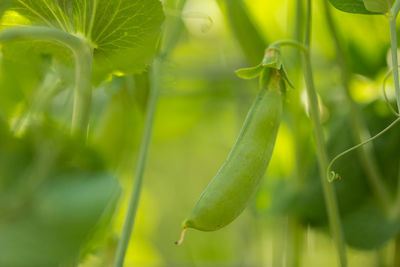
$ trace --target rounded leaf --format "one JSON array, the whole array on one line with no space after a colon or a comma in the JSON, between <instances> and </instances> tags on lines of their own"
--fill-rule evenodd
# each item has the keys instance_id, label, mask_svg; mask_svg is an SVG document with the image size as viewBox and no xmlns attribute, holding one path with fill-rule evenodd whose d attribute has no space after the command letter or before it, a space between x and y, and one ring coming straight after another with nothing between
<instances>
[{"instance_id":1,"label":"rounded leaf","mask_svg":"<svg viewBox=\"0 0 400 267\"><path fill-rule=\"evenodd\" d=\"M161 27L164 17L161 2L157 0L88 0L84 1L58 0L17 0L12 5L12 10L27 18L30 24L60 29L84 39L89 46L93 48L94 58L94 82L101 82L113 73L140 73L149 65L156 52ZM52 54L62 58L66 52L59 47L52 50ZM42 51L49 51L48 47L43 47Z\"/></svg>"},{"instance_id":2,"label":"rounded leaf","mask_svg":"<svg viewBox=\"0 0 400 267\"><path fill-rule=\"evenodd\" d=\"M376 12L372 12L370 11L366 8L363 0L329 0L332 5L336 8L342 11L350 13L365 14L376 14Z\"/></svg>"}]
</instances>

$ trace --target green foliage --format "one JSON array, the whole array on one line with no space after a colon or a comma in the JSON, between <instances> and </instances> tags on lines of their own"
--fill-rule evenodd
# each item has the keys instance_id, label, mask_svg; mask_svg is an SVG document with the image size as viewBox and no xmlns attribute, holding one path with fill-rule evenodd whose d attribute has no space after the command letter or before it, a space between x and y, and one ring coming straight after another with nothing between
<instances>
[{"instance_id":1,"label":"green foliage","mask_svg":"<svg viewBox=\"0 0 400 267\"><path fill-rule=\"evenodd\" d=\"M257 90L256 82L239 80L232 72L240 66L256 66L236 71L237 76L246 79L260 78L262 85L267 86L271 74L277 71L289 85L289 75L298 89L303 87L297 51L275 45L266 50L265 35L271 40L290 39L292 34L301 39L305 18L292 16L304 12L304 1L217 0L218 6L203 0L87 0L13 0L0 0L1 30L17 25L50 27L80 38L94 54L93 96L85 106L91 106L88 129L80 137L69 133L73 108L77 71L72 53L58 44L24 40L0 43L0 266L12 267L39 266L68 266L76 263L83 267L111 266L114 261L132 183L144 177L144 187L133 238L126 255L125 266L134 266L254 266L279 265L278 261L309 266L331 266L335 263L329 236L314 233L329 230L327 211L316 158L312 124L308 118L310 103L302 99L301 90L291 90L279 96L285 96L283 120L265 180L256 164L259 157L247 164L246 157L239 158L212 197L227 197L229 205L214 207L213 218L223 215L224 219L208 227L213 230L226 224L241 212L247 202L238 200L244 191L247 198L255 187L246 187L246 178L238 185L231 185L232 179L256 176L262 186L249 210L222 231L207 234L191 231L186 243L179 250L171 245L179 233L181 221L228 154ZM318 4L314 14L311 54L322 120L328 139L329 159L355 144L349 112L343 99L349 95L364 106L361 114L371 133L377 133L394 120L377 93L383 71L387 66L388 41L382 16L354 16L350 14L334 13L344 58L346 74L340 73L334 51L336 44L328 34L326 16ZM395 206L388 216L378 202L356 151L339 160L333 170L340 178L334 184L344 232L349 249L349 266L367 266L376 250L383 248L400 234L399 210ZM397 193L400 138L398 129L394 128L375 142L370 152L375 156L391 201ZM154 136L146 170L132 177L136 160L150 93L156 89L161 95L154 126ZM393 0L329 0L335 7L346 12L370 15L387 13L393 4ZM120 189L117 175L126 192L117 212L113 217ZM198 31L205 19L211 17L214 24L208 33ZM252 137L242 149L261 148ZM163 71L149 65L156 54ZM280 101L271 101L259 108L270 110ZM256 138L265 142L267 133L263 131ZM307 231L307 240L296 240ZM347 86L350 92L341 92L341 87ZM221 13L229 24L221 23ZM340 84L341 76L348 85ZM155 108L154 94L151 109ZM301 246L308 246L305 254ZM290 259L295 245L297 250ZM296 1L300 9L294 10ZM164 23L163 8L167 16Z\"/></svg>"},{"instance_id":2,"label":"green foliage","mask_svg":"<svg viewBox=\"0 0 400 267\"><path fill-rule=\"evenodd\" d=\"M111 73L133 73L142 72L155 54L160 31L160 26L164 19L161 3L157 0L120 0L110 1L100 0L82 1L18 0L12 5L12 9L29 19L29 23L33 25L40 25L59 29L83 38L94 51L94 82L104 81ZM52 48L53 55L63 58L66 52L60 48ZM41 52L49 50L48 46L42 46Z\"/></svg>"},{"instance_id":3,"label":"green foliage","mask_svg":"<svg viewBox=\"0 0 400 267\"><path fill-rule=\"evenodd\" d=\"M376 12L377 11L372 11L367 9L365 5L365 1L363 0L329 0L333 6L342 11L350 13L367 14L375 14ZM374 1L375 0L371 0L370 2ZM379 12L377 13L381 13L383 12Z\"/></svg>"},{"instance_id":4,"label":"green foliage","mask_svg":"<svg viewBox=\"0 0 400 267\"><path fill-rule=\"evenodd\" d=\"M3 45L2 48L3 56L0 65L0 85L2 96L0 99L0 110L7 119L15 115L19 106L27 103L36 90L45 74L45 72L49 70L49 60L47 57L39 55L35 53L31 53L30 49L26 49L25 45L21 43L17 43L11 46L9 45ZM24 61L15 60L16 57L24 58ZM24 75L19 74L22 68L24 71Z\"/></svg>"},{"instance_id":5,"label":"green foliage","mask_svg":"<svg viewBox=\"0 0 400 267\"><path fill-rule=\"evenodd\" d=\"M114 209L120 188L117 181L105 169L104 162L96 151L84 145L81 139L68 137L53 126L31 127L24 136L19 138L13 137L3 122L1 129L0 157L1 161L0 168L1 177L0 182L0 209L2 216L0 220L0 266L54 266L71 261L79 256L81 247L88 246L99 222L106 220L105 211Z\"/></svg>"},{"instance_id":6,"label":"green foliage","mask_svg":"<svg viewBox=\"0 0 400 267\"><path fill-rule=\"evenodd\" d=\"M388 12L391 8L395 0L363 0L364 2L365 7L368 11L373 12L380 13L384 13Z\"/></svg>"},{"instance_id":7,"label":"green foliage","mask_svg":"<svg viewBox=\"0 0 400 267\"><path fill-rule=\"evenodd\" d=\"M116 168L123 168L132 169L133 164L133 160L137 151L139 141L138 139L141 135L142 117L144 105L139 100L142 96L146 101L146 96L139 95L149 88L140 84L137 79L135 80L131 77L115 77L109 86L106 90L110 93L109 99L107 105L102 109L99 123L96 128L94 142L111 165ZM147 76L146 72L143 76Z\"/></svg>"},{"instance_id":8,"label":"green foliage","mask_svg":"<svg viewBox=\"0 0 400 267\"><path fill-rule=\"evenodd\" d=\"M369 203L367 202L356 210L349 214L343 218L344 234L345 234L347 243L352 246L358 248L371 250L383 247L390 240L397 236L400 231L400 218L389 218L376 203Z\"/></svg>"},{"instance_id":9,"label":"green foliage","mask_svg":"<svg viewBox=\"0 0 400 267\"><path fill-rule=\"evenodd\" d=\"M336 191L344 229L346 242L350 245L360 249L377 249L385 244L400 232L398 218L390 218L379 205L377 200L373 198L371 185L367 181L366 176L362 169L354 167L360 165L357 153L353 152L337 162L335 170L342 178L335 182ZM289 212L299 217L303 222L320 227L327 227L327 216L324 204L324 198L321 185L319 181L317 166L316 165L308 171L310 176L302 190L296 193L289 184L281 185L281 189L274 194L274 199L266 212ZM392 131L382 138L377 140L374 146L377 152L378 162L384 174L385 182L392 188L396 187L397 168L399 160L396 149L400 144L398 131ZM328 142L329 154L333 156L352 146L352 136L347 132L342 130L348 128L346 120L342 117L338 117L330 127L330 138ZM376 101L366 107L364 111L370 128L378 130L383 128L391 122L392 116L389 112L380 113L381 102Z\"/></svg>"}]
</instances>

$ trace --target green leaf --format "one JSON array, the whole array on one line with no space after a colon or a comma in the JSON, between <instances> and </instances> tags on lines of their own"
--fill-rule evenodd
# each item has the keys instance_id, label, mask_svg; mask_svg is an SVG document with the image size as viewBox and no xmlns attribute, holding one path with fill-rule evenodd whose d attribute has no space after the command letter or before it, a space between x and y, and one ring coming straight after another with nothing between
<instances>
[{"instance_id":1,"label":"green leaf","mask_svg":"<svg viewBox=\"0 0 400 267\"><path fill-rule=\"evenodd\" d=\"M139 88L137 80L133 80L132 75L127 77L115 77L107 91L118 90L114 94L110 95L109 103L104 107L101 108L101 116L98 127L95 130L95 143L97 148L102 151L108 162L112 163L115 168L128 169L132 168L131 160L125 160L134 158L141 135L141 124L142 126L140 107L139 103L135 102L140 97L135 93L139 93L144 88Z\"/></svg>"},{"instance_id":2,"label":"green leaf","mask_svg":"<svg viewBox=\"0 0 400 267\"><path fill-rule=\"evenodd\" d=\"M374 249L383 245L400 233L400 224L398 220L392 220L386 217L378 202L375 198L370 186L366 179L366 174L362 168L354 167L363 165L354 151L335 163L334 169L343 178L339 181L333 183L337 196L338 205L343 224L345 237L347 244L360 249ZM324 203L324 197L316 162L314 166L310 165L306 173L308 178L292 205L292 212L298 216L303 221L315 226L324 227L328 225L328 220ZM389 131L385 137L374 141L374 147L377 163L380 167L385 184L391 189L395 189L397 184L399 156L396 149L400 144L399 131ZM330 158L332 158L355 144L350 132L342 131L348 129L350 123L346 117L347 111L338 106L342 114L332 118L327 128L328 135L327 148ZM382 101L374 101L364 107L363 112L365 121L372 133L378 132L393 121L393 116Z\"/></svg>"},{"instance_id":3,"label":"green leaf","mask_svg":"<svg viewBox=\"0 0 400 267\"><path fill-rule=\"evenodd\" d=\"M363 0L365 6L368 11L379 13L384 13L388 12L391 8L394 2L394 0Z\"/></svg>"},{"instance_id":4,"label":"green leaf","mask_svg":"<svg viewBox=\"0 0 400 267\"><path fill-rule=\"evenodd\" d=\"M372 12L366 9L363 0L329 0L334 7L342 11L350 13L365 14L376 14L376 12Z\"/></svg>"},{"instance_id":5,"label":"green leaf","mask_svg":"<svg viewBox=\"0 0 400 267\"><path fill-rule=\"evenodd\" d=\"M261 73L264 67L263 68L262 64L260 64L254 67L240 69L235 72L238 77L244 79L252 79L257 77L260 76Z\"/></svg>"},{"instance_id":6,"label":"green leaf","mask_svg":"<svg viewBox=\"0 0 400 267\"><path fill-rule=\"evenodd\" d=\"M343 218L343 225L346 242L353 247L361 249L376 249L382 246L388 242L395 236L396 236L400 229L400 224L398 219L392 219L386 218L384 214L376 204L369 203L364 206L352 213L351 213Z\"/></svg>"},{"instance_id":7,"label":"green leaf","mask_svg":"<svg viewBox=\"0 0 400 267\"><path fill-rule=\"evenodd\" d=\"M86 175L82 173L59 176L42 187L29 204L30 209L25 209L23 214L19 214L13 221L2 225L0 240L0 266L56 266L75 257L79 252L83 242L87 240L90 234L102 218L108 207L114 206L119 190L118 182L109 175L103 173Z\"/></svg>"},{"instance_id":8,"label":"green leaf","mask_svg":"<svg viewBox=\"0 0 400 267\"><path fill-rule=\"evenodd\" d=\"M35 91L44 75L44 72L49 69L45 66L48 64L46 58L41 57L35 53L30 53L30 51L26 49L22 43L17 43L12 47L8 44L2 46L3 57L0 63L0 85L1 95L0 102L1 110L6 118L9 119L18 115L22 108L31 98L31 96ZM16 61L14 57L20 57L26 59L23 61ZM21 69L24 69L24 75L21 75Z\"/></svg>"},{"instance_id":9,"label":"green leaf","mask_svg":"<svg viewBox=\"0 0 400 267\"><path fill-rule=\"evenodd\" d=\"M89 0L85 1L71 0L15 0L12 9L30 20L30 24L57 28L85 39L89 45L93 47L94 55L94 80L98 82L106 78L113 73L140 73L149 65L156 51L161 25L164 19L161 2L157 0ZM66 52L58 50L58 57Z\"/></svg>"},{"instance_id":10,"label":"green leaf","mask_svg":"<svg viewBox=\"0 0 400 267\"><path fill-rule=\"evenodd\" d=\"M36 196L37 198L34 207L35 214L42 222L48 226L55 226L58 228L62 228L78 230L84 234L88 232L93 225L97 222L107 206L119 193L119 186L117 180L113 178L110 174L104 173L98 173L94 174L88 173L72 173L74 174L62 175L54 178L54 180L44 187Z\"/></svg>"},{"instance_id":11,"label":"green leaf","mask_svg":"<svg viewBox=\"0 0 400 267\"><path fill-rule=\"evenodd\" d=\"M81 249L85 247L93 248L92 239L101 235L97 231L107 223L112 215L120 189L118 181L105 168L105 164L98 153L90 147L85 145L81 137L72 137L50 125L30 128L22 137L17 138L12 136L2 120L0 120L0 260L0 266L41 266L46 267L58 266L62 263L76 257L80 250L81 256L85 256Z\"/></svg>"}]
</instances>

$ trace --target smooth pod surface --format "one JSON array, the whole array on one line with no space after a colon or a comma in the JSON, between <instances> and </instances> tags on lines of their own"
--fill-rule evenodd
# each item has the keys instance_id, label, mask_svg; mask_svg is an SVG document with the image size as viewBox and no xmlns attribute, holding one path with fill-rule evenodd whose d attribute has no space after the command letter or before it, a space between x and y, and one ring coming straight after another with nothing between
<instances>
[{"instance_id":1,"label":"smooth pod surface","mask_svg":"<svg viewBox=\"0 0 400 267\"><path fill-rule=\"evenodd\" d=\"M281 120L282 106L281 78L279 74L273 74L268 84L267 88L262 88L255 102L249 112L247 116L240 134L226 161L217 174L202 194L188 217L183 224L183 228L192 228L204 231L215 231L227 225L240 215L247 205L256 191L260 182L266 171L272 154Z\"/></svg>"}]
</instances>

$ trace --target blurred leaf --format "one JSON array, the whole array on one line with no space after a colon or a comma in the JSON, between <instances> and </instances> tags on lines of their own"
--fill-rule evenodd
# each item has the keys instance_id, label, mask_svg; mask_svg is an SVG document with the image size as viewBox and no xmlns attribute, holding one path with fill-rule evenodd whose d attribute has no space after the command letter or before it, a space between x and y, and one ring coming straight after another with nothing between
<instances>
[{"instance_id":1,"label":"blurred leaf","mask_svg":"<svg viewBox=\"0 0 400 267\"><path fill-rule=\"evenodd\" d=\"M102 174L80 174L76 175L72 174L56 178L44 186L36 195L29 205L31 209L25 211L18 219L14 219L12 223L3 224L0 230L0 266L56 266L61 263L69 261L78 255L83 242L88 238L101 217L105 209L111 202L119 191L118 182L108 175Z\"/></svg>"},{"instance_id":2,"label":"blurred leaf","mask_svg":"<svg viewBox=\"0 0 400 267\"><path fill-rule=\"evenodd\" d=\"M271 217L279 215L284 215L292 211L294 203L296 200L296 192L290 180L273 179L277 177L268 177L264 179L259 191L257 192L255 201L251 207L253 212L258 215L263 216Z\"/></svg>"},{"instance_id":3,"label":"blurred leaf","mask_svg":"<svg viewBox=\"0 0 400 267\"><path fill-rule=\"evenodd\" d=\"M38 219L49 227L55 227L60 230L63 229L71 234L71 230L86 236L88 232L98 220L104 211L119 190L118 182L110 174L104 173L89 174L81 173L70 174L55 177L53 181L43 186L42 190L37 194L34 207L34 211Z\"/></svg>"},{"instance_id":4,"label":"blurred leaf","mask_svg":"<svg viewBox=\"0 0 400 267\"><path fill-rule=\"evenodd\" d=\"M86 40L94 49L94 81L97 83L105 79L112 73L133 73L142 72L150 62L155 53L161 25L164 19L161 3L157 0L118 0L108 1L104 0L94 1L71 1L59 0L55 1L45 0L22 0L13 2L12 9L27 17L33 25L41 25L59 29L78 36ZM53 54L63 59L65 52L60 46L54 47ZM48 51L48 45L43 47L40 51Z\"/></svg>"},{"instance_id":5,"label":"blurred leaf","mask_svg":"<svg viewBox=\"0 0 400 267\"><path fill-rule=\"evenodd\" d=\"M356 151L346 156L335 164L333 170L341 175L342 179L334 183L340 213L344 223L345 237L349 245L362 249L376 249L398 234L400 230L399 222L394 222L387 219L379 208L374 198ZM285 190L279 187L270 193L273 199L263 214L288 212L296 216L302 221L317 227L327 227L327 217L323 192L316 163L309 167L308 173L309 177L299 192L295 192L289 187ZM398 169L399 156L396 148L400 146L400 140L399 131L394 130L387 133L384 137L377 140L374 145L378 162L389 188L396 188ZM346 149L354 145L350 132L346 131L349 127L343 114L332 120L328 128L329 135L328 144L328 151L331 158ZM391 113L387 111L385 104L376 100L364 108L365 119L372 133L377 132L389 124L393 119Z\"/></svg>"},{"instance_id":6,"label":"blurred leaf","mask_svg":"<svg viewBox=\"0 0 400 267\"><path fill-rule=\"evenodd\" d=\"M101 119L96 131L95 143L107 160L113 167L118 168L124 166L130 168L134 166L133 162L136 150L138 146L142 123L140 109L136 96L137 86L133 84L132 77L129 79L120 77L116 77L112 83L116 86L118 91L111 95L108 104L102 113Z\"/></svg>"},{"instance_id":7,"label":"blurred leaf","mask_svg":"<svg viewBox=\"0 0 400 267\"><path fill-rule=\"evenodd\" d=\"M103 216L108 209L107 217L111 216L114 209L119 191L118 181L106 172L104 163L96 151L86 146L82 140L62 133L57 127L47 124L43 126L30 128L22 138L14 138L5 127L0 127L2 137L0 144L0 266L57 266L77 257L81 248L86 246L94 234L100 222L109 219Z\"/></svg>"},{"instance_id":8,"label":"blurred leaf","mask_svg":"<svg viewBox=\"0 0 400 267\"><path fill-rule=\"evenodd\" d=\"M11 116L15 116L19 105L24 105L30 98L32 94L40 83L48 66L49 61L46 57L33 53L26 49L22 43L17 43L12 47L8 44L2 45L3 56L0 62L0 87L1 91L0 106L2 111L8 120ZM24 58L23 62L15 59L17 57ZM21 75L21 70L23 70L23 75Z\"/></svg>"},{"instance_id":9,"label":"blurred leaf","mask_svg":"<svg viewBox=\"0 0 400 267\"><path fill-rule=\"evenodd\" d=\"M349 39L347 45L347 53L345 54L346 60L351 68L352 72L360 74L371 78L375 78L377 74L377 70L382 70L387 68L386 58L387 52L387 46L374 46L374 54L360 47L360 44L355 41L356 40Z\"/></svg>"},{"instance_id":10,"label":"blurred leaf","mask_svg":"<svg viewBox=\"0 0 400 267\"><path fill-rule=\"evenodd\" d=\"M342 11L350 13L369 14L377 14L366 9L365 5L363 0L329 0L333 6Z\"/></svg>"},{"instance_id":11,"label":"blurred leaf","mask_svg":"<svg viewBox=\"0 0 400 267\"><path fill-rule=\"evenodd\" d=\"M267 44L256 25L253 22L245 5L242 0L219 0L218 2L221 6L225 7L227 16L232 30L235 36L247 58L252 65L258 64L261 60L264 54Z\"/></svg>"},{"instance_id":12,"label":"blurred leaf","mask_svg":"<svg viewBox=\"0 0 400 267\"><path fill-rule=\"evenodd\" d=\"M400 232L400 219L387 219L381 209L374 203L366 203L365 205L344 217L343 220L343 226L346 242L352 246L361 249L376 249L381 247L388 242Z\"/></svg>"},{"instance_id":13,"label":"blurred leaf","mask_svg":"<svg viewBox=\"0 0 400 267\"><path fill-rule=\"evenodd\" d=\"M368 11L373 12L380 13L384 13L389 12L394 2L394 0L363 0L365 7Z\"/></svg>"}]
</instances>

